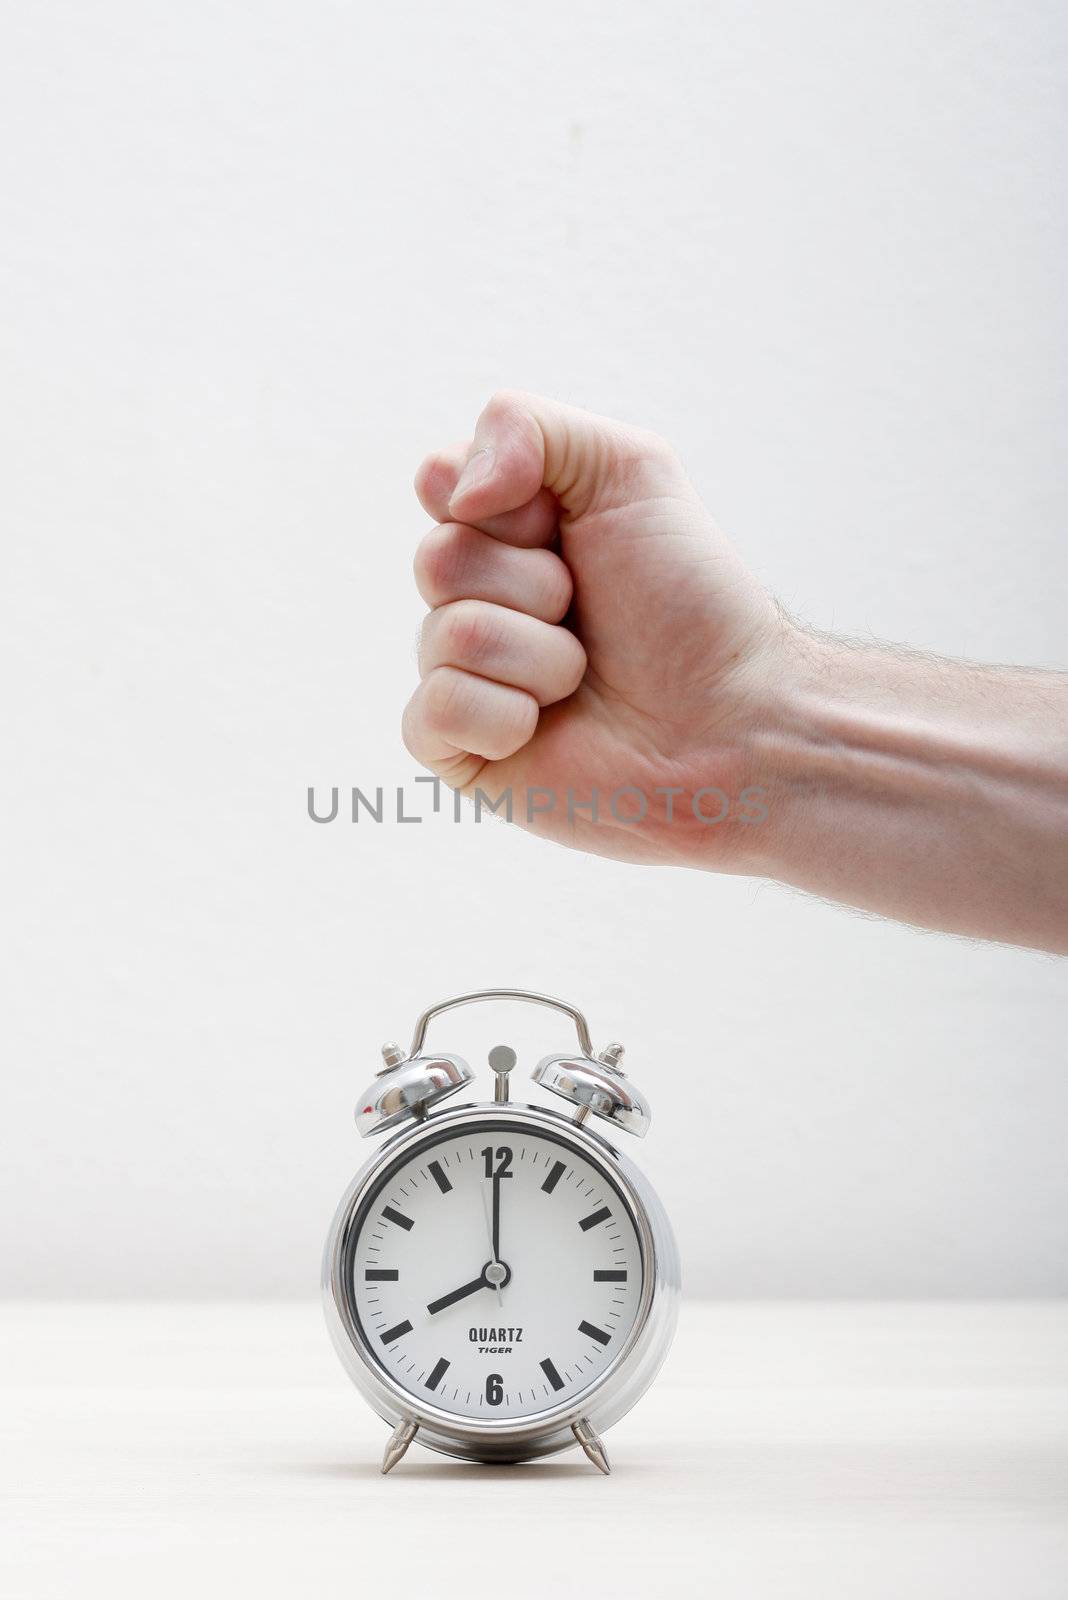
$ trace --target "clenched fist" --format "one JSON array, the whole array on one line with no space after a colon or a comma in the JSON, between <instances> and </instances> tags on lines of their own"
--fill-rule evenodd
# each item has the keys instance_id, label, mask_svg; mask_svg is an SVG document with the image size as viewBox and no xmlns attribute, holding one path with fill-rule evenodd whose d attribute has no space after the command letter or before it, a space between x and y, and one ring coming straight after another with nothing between
<instances>
[{"instance_id":1,"label":"clenched fist","mask_svg":"<svg viewBox=\"0 0 1068 1600\"><path fill-rule=\"evenodd\" d=\"M417 474L417 492L437 525L422 542L415 561L418 586L431 609L420 638L420 685L404 713L404 735L411 753L452 787L504 808L513 820L578 848L638 862L664 862L769 876L851 905L937 929L1068 952L1068 679L1063 674L985 667L814 634L789 621L753 578L702 506L672 449L656 435L526 393L495 395L478 420L472 442L431 455Z\"/></svg>"},{"instance_id":2,"label":"clenched fist","mask_svg":"<svg viewBox=\"0 0 1068 1600\"><path fill-rule=\"evenodd\" d=\"M761 808L739 800L746 784L758 784L750 738L792 630L712 521L668 443L653 434L532 395L507 391L493 397L477 421L472 442L431 454L416 474L418 498L437 525L421 542L414 565L419 590L431 609L422 629L419 656L421 682L404 714L404 736L411 754L456 789L493 798L510 789L513 820L580 848L637 861L687 861L709 852L717 865L730 867Z\"/></svg>"}]
</instances>

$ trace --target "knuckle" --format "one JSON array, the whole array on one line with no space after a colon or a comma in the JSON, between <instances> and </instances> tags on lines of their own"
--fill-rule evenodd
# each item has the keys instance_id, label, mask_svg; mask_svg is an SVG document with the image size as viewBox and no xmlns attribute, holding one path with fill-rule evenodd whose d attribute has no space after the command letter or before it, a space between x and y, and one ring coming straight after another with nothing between
<instances>
[{"instance_id":1,"label":"knuckle","mask_svg":"<svg viewBox=\"0 0 1068 1600\"><path fill-rule=\"evenodd\" d=\"M434 469L437 459L436 454L432 453L425 456L420 462L414 475L413 481L417 494L421 495Z\"/></svg>"},{"instance_id":2,"label":"knuckle","mask_svg":"<svg viewBox=\"0 0 1068 1600\"><path fill-rule=\"evenodd\" d=\"M440 619L438 623L437 643L447 659L458 664L474 664L482 660L494 648L498 631L489 609L478 601L460 600L443 607L436 615Z\"/></svg>"},{"instance_id":3,"label":"knuckle","mask_svg":"<svg viewBox=\"0 0 1068 1600\"><path fill-rule=\"evenodd\" d=\"M413 482L417 497L424 505L435 498L436 493L442 488L444 468L443 458L439 452L434 452L427 455L422 461L416 471Z\"/></svg>"},{"instance_id":4,"label":"knuckle","mask_svg":"<svg viewBox=\"0 0 1068 1600\"><path fill-rule=\"evenodd\" d=\"M421 732L425 719L423 708L420 704L421 697L417 695L410 700L403 710L401 721L401 734L404 745L410 755L419 762L423 761Z\"/></svg>"},{"instance_id":5,"label":"knuckle","mask_svg":"<svg viewBox=\"0 0 1068 1600\"><path fill-rule=\"evenodd\" d=\"M402 736L409 751L418 760L427 743L441 741L471 749L487 759L502 760L524 746L534 734L540 712L536 700L526 692L516 690L504 691L488 702L483 699L485 687L459 669L442 665L427 675L402 718Z\"/></svg>"},{"instance_id":6,"label":"knuckle","mask_svg":"<svg viewBox=\"0 0 1068 1600\"><path fill-rule=\"evenodd\" d=\"M510 413L516 408L520 401L519 391L505 388L494 390L484 408L483 415L492 418L496 418Z\"/></svg>"},{"instance_id":7,"label":"knuckle","mask_svg":"<svg viewBox=\"0 0 1068 1600\"><path fill-rule=\"evenodd\" d=\"M470 540L466 530L460 524L439 524L425 535L417 548L413 564L417 588L430 605L439 605L462 591L470 553Z\"/></svg>"},{"instance_id":8,"label":"knuckle","mask_svg":"<svg viewBox=\"0 0 1068 1600\"><path fill-rule=\"evenodd\" d=\"M465 695L462 675L448 667L439 667L432 670L423 682L421 693L420 718L423 725L430 733L446 738L454 731L462 715Z\"/></svg>"},{"instance_id":9,"label":"knuckle","mask_svg":"<svg viewBox=\"0 0 1068 1600\"><path fill-rule=\"evenodd\" d=\"M500 388L493 392L481 411L481 420L489 424L494 431L506 432L517 423L524 413L528 413L534 398L525 391L511 388Z\"/></svg>"}]
</instances>

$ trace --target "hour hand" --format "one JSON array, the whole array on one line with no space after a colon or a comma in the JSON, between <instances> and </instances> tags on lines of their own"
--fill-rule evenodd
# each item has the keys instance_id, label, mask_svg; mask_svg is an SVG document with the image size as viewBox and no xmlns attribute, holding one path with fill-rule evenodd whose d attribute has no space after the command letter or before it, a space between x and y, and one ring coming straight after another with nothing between
<instances>
[{"instance_id":1,"label":"hour hand","mask_svg":"<svg viewBox=\"0 0 1068 1600\"><path fill-rule=\"evenodd\" d=\"M483 1288L488 1286L484 1270L477 1278L428 1304L427 1309L432 1316Z\"/></svg>"}]
</instances>

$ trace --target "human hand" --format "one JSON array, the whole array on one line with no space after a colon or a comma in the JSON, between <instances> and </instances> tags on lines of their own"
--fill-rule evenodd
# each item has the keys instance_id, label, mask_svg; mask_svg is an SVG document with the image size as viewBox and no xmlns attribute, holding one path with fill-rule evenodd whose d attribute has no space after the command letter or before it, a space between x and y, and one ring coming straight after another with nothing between
<instances>
[{"instance_id":1,"label":"human hand","mask_svg":"<svg viewBox=\"0 0 1068 1600\"><path fill-rule=\"evenodd\" d=\"M411 754L455 789L494 798L511 789L514 821L579 848L632 861L701 861L730 869L752 831L739 795L751 778L748 743L789 652L789 625L713 522L668 443L654 434L527 393L495 394L477 421L472 442L428 456L415 478L419 499L437 525L420 544L414 566L419 591L432 609L423 626L419 655L421 682L404 713L403 734ZM731 809L716 827L695 812L719 814L717 799L693 806L694 795L712 785L729 796ZM637 797L622 794L614 813L608 798L622 789L641 791L648 810L639 822ZM551 793L555 804L528 814L528 795ZM600 797L596 821L586 809L594 792Z\"/></svg>"}]
</instances>

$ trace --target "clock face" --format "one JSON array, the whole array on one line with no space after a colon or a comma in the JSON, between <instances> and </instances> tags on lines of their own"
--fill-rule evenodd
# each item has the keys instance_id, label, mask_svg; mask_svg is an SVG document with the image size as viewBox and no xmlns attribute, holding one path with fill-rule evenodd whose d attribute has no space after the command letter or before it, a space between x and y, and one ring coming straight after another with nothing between
<instances>
[{"instance_id":1,"label":"clock face","mask_svg":"<svg viewBox=\"0 0 1068 1600\"><path fill-rule=\"evenodd\" d=\"M596 1165L563 1139L499 1117L423 1140L392 1166L365 1199L349 1233L345 1271L351 1275L352 1303L365 1341L378 1364L418 1401L471 1420L515 1419L569 1404L604 1374L626 1344L642 1301L643 1265L638 1233L622 1194Z\"/></svg>"}]
</instances>

